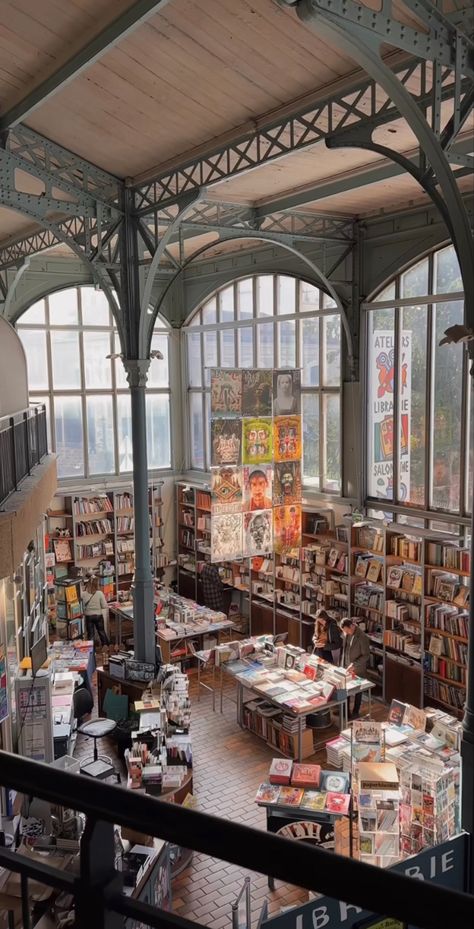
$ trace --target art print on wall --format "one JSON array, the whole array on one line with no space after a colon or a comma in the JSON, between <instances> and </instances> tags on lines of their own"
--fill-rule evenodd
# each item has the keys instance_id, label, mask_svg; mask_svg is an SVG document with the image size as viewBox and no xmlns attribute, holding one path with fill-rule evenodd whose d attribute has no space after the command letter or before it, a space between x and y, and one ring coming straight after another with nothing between
<instances>
[{"instance_id":1,"label":"art print on wall","mask_svg":"<svg viewBox=\"0 0 474 929\"><path fill-rule=\"evenodd\" d=\"M300 502L302 490L301 467L300 461L277 462L274 467L273 500L274 505L288 505Z\"/></svg>"},{"instance_id":2,"label":"art print on wall","mask_svg":"<svg viewBox=\"0 0 474 929\"><path fill-rule=\"evenodd\" d=\"M273 504L272 490L273 480L273 469L271 465L265 465L247 466L243 467L243 483L244 487L243 502L243 509L247 511L252 511L272 508Z\"/></svg>"},{"instance_id":3,"label":"art print on wall","mask_svg":"<svg viewBox=\"0 0 474 929\"><path fill-rule=\"evenodd\" d=\"M273 548L272 531L272 509L244 513L244 555L252 557L271 553Z\"/></svg>"},{"instance_id":4,"label":"art print on wall","mask_svg":"<svg viewBox=\"0 0 474 929\"><path fill-rule=\"evenodd\" d=\"M242 508L242 469L238 466L229 465L211 470L211 504L212 512L218 514L241 512Z\"/></svg>"},{"instance_id":5,"label":"art print on wall","mask_svg":"<svg viewBox=\"0 0 474 929\"><path fill-rule=\"evenodd\" d=\"M211 524L211 561L216 562L234 559L242 556L242 513L236 513L234 514L212 515Z\"/></svg>"},{"instance_id":6,"label":"art print on wall","mask_svg":"<svg viewBox=\"0 0 474 929\"><path fill-rule=\"evenodd\" d=\"M274 419L274 458L276 462L292 461L297 461L301 459L302 442L301 441L301 416L282 416Z\"/></svg>"},{"instance_id":7,"label":"art print on wall","mask_svg":"<svg viewBox=\"0 0 474 929\"><path fill-rule=\"evenodd\" d=\"M243 375L242 402L242 412L244 416L272 416L272 410L273 370L244 370Z\"/></svg>"},{"instance_id":8,"label":"art print on wall","mask_svg":"<svg viewBox=\"0 0 474 929\"><path fill-rule=\"evenodd\" d=\"M251 464L270 463L273 458L273 446L272 437L273 421L271 417L264 417L260 418L243 418L242 423L243 455L243 464Z\"/></svg>"},{"instance_id":9,"label":"art print on wall","mask_svg":"<svg viewBox=\"0 0 474 929\"><path fill-rule=\"evenodd\" d=\"M277 370L273 375L273 414L275 417L301 413L301 373L299 369Z\"/></svg>"},{"instance_id":10,"label":"art print on wall","mask_svg":"<svg viewBox=\"0 0 474 929\"><path fill-rule=\"evenodd\" d=\"M279 506L274 508L274 552L281 554L287 553L301 546L301 505L293 505L291 506Z\"/></svg>"},{"instance_id":11,"label":"art print on wall","mask_svg":"<svg viewBox=\"0 0 474 929\"><path fill-rule=\"evenodd\" d=\"M238 418L220 418L211 420L211 442L212 446L211 457L211 465L214 467L225 465L236 465L240 464L241 458L241 420Z\"/></svg>"},{"instance_id":12,"label":"art print on wall","mask_svg":"<svg viewBox=\"0 0 474 929\"><path fill-rule=\"evenodd\" d=\"M213 416L221 414L241 414L242 408L242 372L233 370L224 369L211 369L211 408Z\"/></svg>"}]
</instances>

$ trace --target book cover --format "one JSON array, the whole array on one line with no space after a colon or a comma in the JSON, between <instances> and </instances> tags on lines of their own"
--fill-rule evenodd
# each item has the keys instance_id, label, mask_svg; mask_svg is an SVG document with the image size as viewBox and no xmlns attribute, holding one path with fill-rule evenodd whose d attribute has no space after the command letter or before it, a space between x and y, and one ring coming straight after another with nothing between
<instances>
[{"instance_id":1,"label":"book cover","mask_svg":"<svg viewBox=\"0 0 474 929\"><path fill-rule=\"evenodd\" d=\"M278 803L295 807L299 807L304 794L303 788L284 786L280 788Z\"/></svg>"},{"instance_id":2,"label":"book cover","mask_svg":"<svg viewBox=\"0 0 474 929\"><path fill-rule=\"evenodd\" d=\"M404 720L404 724L409 726L416 730L424 731L426 727L426 715L423 710L408 704L405 713Z\"/></svg>"},{"instance_id":3,"label":"book cover","mask_svg":"<svg viewBox=\"0 0 474 929\"><path fill-rule=\"evenodd\" d=\"M398 566L393 565L388 568L387 577L387 586L396 589L400 587L402 580L403 570Z\"/></svg>"},{"instance_id":4,"label":"book cover","mask_svg":"<svg viewBox=\"0 0 474 929\"><path fill-rule=\"evenodd\" d=\"M407 704L401 702L393 698L389 708L388 721L391 725L397 726L403 725L405 713L407 709Z\"/></svg>"},{"instance_id":5,"label":"book cover","mask_svg":"<svg viewBox=\"0 0 474 929\"><path fill-rule=\"evenodd\" d=\"M319 786L321 770L320 765L314 764L294 763L291 778L291 785L296 786L310 788L316 788Z\"/></svg>"},{"instance_id":6,"label":"book cover","mask_svg":"<svg viewBox=\"0 0 474 929\"><path fill-rule=\"evenodd\" d=\"M399 784L398 772L395 764L387 762L381 763L375 763L361 762L359 765L359 783L361 791L366 790L398 790Z\"/></svg>"},{"instance_id":7,"label":"book cover","mask_svg":"<svg viewBox=\"0 0 474 929\"><path fill-rule=\"evenodd\" d=\"M338 557L338 551L336 548L332 548L329 553L327 564L331 567L335 567L337 563Z\"/></svg>"},{"instance_id":8,"label":"book cover","mask_svg":"<svg viewBox=\"0 0 474 929\"><path fill-rule=\"evenodd\" d=\"M328 792L326 798L326 812L333 813L345 814L349 813L350 799L351 799L349 794L333 792Z\"/></svg>"},{"instance_id":9,"label":"book cover","mask_svg":"<svg viewBox=\"0 0 474 929\"><path fill-rule=\"evenodd\" d=\"M69 539L54 539L53 543L56 561L58 563L64 563L72 561L72 554L71 547Z\"/></svg>"},{"instance_id":10,"label":"book cover","mask_svg":"<svg viewBox=\"0 0 474 929\"><path fill-rule=\"evenodd\" d=\"M325 810L326 802L326 793L315 790L305 790L303 798L300 805L303 808L315 811L319 811L321 812Z\"/></svg>"},{"instance_id":11,"label":"book cover","mask_svg":"<svg viewBox=\"0 0 474 929\"><path fill-rule=\"evenodd\" d=\"M362 556L359 556L356 563L355 571L355 575L359 577L365 578L366 576L368 565L369 563L366 557Z\"/></svg>"},{"instance_id":12,"label":"book cover","mask_svg":"<svg viewBox=\"0 0 474 929\"><path fill-rule=\"evenodd\" d=\"M349 789L350 777L347 772L342 772L322 771L321 773L320 784L321 790L331 793L338 793L343 794L347 793Z\"/></svg>"},{"instance_id":13,"label":"book cover","mask_svg":"<svg viewBox=\"0 0 474 929\"><path fill-rule=\"evenodd\" d=\"M262 783L259 787L255 798L255 802L263 804L274 804L278 802L280 788L270 783Z\"/></svg>"},{"instance_id":14,"label":"book cover","mask_svg":"<svg viewBox=\"0 0 474 929\"><path fill-rule=\"evenodd\" d=\"M270 766L269 777L270 784L290 785L291 777L293 763L292 759L280 758L274 758Z\"/></svg>"},{"instance_id":15,"label":"book cover","mask_svg":"<svg viewBox=\"0 0 474 929\"><path fill-rule=\"evenodd\" d=\"M376 559L372 559L369 563L367 574L367 580L371 581L375 583L379 580L380 572L381 574L382 565L380 561Z\"/></svg>"}]
</instances>

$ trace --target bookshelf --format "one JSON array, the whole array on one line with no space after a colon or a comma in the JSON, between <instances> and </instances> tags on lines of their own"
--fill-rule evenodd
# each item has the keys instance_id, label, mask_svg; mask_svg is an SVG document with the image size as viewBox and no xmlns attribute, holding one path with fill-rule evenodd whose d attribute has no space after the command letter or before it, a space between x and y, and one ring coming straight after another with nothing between
<instances>
[{"instance_id":1,"label":"bookshelf","mask_svg":"<svg viewBox=\"0 0 474 929\"><path fill-rule=\"evenodd\" d=\"M334 511L303 506L303 547L292 555L247 559L221 565L222 579L241 597L241 612L248 616L252 635L287 632L289 644L310 648L316 610L322 607L342 616L353 615L364 625L371 641L371 654L367 676L376 683L389 703L394 696L418 707L434 703L460 717L465 699L469 586L469 550L452 537L448 540L428 530L404 531L400 524L384 525L372 519L351 525L335 525ZM177 485L179 593L200 600L198 573L200 564L209 558L210 493L205 486L181 483Z\"/></svg>"}]
</instances>

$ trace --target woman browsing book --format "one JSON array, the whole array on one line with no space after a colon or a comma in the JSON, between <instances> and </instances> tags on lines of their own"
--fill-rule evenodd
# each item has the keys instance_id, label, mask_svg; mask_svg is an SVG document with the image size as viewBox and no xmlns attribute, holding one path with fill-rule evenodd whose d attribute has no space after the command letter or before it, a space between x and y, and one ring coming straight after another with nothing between
<instances>
[{"instance_id":1,"label":"woman browsing book","mask_svg":"<svg viewBox=\"0 0 474 929\"><path fill-rule=\"evenodd\" d=\"M338 664L342 642L341 634L335 619L326 610L319 610L316 616L313 640L314 650L317 655L327 661L334 664Z\"/></svg>"}]
</instances>

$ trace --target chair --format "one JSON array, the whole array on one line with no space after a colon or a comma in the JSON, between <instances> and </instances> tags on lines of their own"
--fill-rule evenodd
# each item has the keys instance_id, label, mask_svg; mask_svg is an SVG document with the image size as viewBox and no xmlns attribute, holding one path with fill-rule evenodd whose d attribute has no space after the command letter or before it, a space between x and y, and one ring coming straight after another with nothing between
<instances>
[{"instance_id":1,"label":"chair","mask_svg":"<svg viewBox=\"0 0 474 929\"><path fill-rule=\"evenodd\" d=\"M93 697L90 691L86 686L82 685L75 690L73 696L73 706L74 718L80 721L84 716L88 715L92 712L94 705Z\"/></svg>"},{"instance_id":2,"label":"chair","mask_svg":"<svg viewBox=\"0 0 474 929\"><path fill-rule=\"evenodd\" d=\"M88 760L81 762L81 773L100 779L104 779L115 774L118 783L120 783L120 775L115 768L109 756L98 756L97 740L109 735L116 729L117 723L113 720L99 717L84 724L78 727L78 732L93 739L94 743L93 757L92 761Z\"/></svg>"},{"instance_id":3,"label":"chair","mask_svg":"<svg viewBox=\"0 0 474 929\"><path fill-rule=\"evenodd\" d=\"M114 689L108 688L103 701L103 711L108 720L114 720L117 724L123 720L128 719L129 704L129 700L128 696L115 693Z\"/></svg>"},{"instance_id":4,"label":"chair","mask_svg":"<svg viewBox=\"0 0 474 929\"><path fill-rule=\"evenodd\" d=\"M200 688L202 687L212 693L213 697L213 711L215 711L215 688L214 684L215 680L215 654L214 649L206 650L196 650L192 641L188 641L188 646L190 654L197 660L198 682L198 702L200 702ZM201 674L212 668L212 682L213 686L203 681Z\"/></svg>"}]
</instances>

